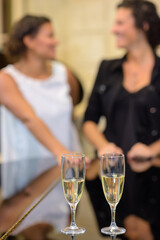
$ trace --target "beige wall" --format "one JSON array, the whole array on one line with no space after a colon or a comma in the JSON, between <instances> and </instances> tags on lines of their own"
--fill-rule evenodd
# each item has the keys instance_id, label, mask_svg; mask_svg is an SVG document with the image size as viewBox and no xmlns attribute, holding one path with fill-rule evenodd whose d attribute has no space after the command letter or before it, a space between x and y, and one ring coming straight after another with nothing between
<instances>
[{"instance_id":1,"label":"beige wall","mask_svg":"<svg viewBox=\"0 0 160 240\"><path fill-rule=\"evenodd\" d=\"M60 44L57 50L57 58L65 62L77 73L81 80L85 90L85 100L77 110L78 114L82 114L85 108L89 94L93 84L100 60L104 58L110 58L121 55L122 51L116 49L115 46L114 38L110 32L111 27L114 20L115 9L118 2L118 0L44 0L12 0L13 6L12 20L14 21L20 17L25 13L42 14L49 16L53 20L56 34L60 41ZM160 10L160 0L154 0L158 8Z\"/></svg>"}]
</instances>

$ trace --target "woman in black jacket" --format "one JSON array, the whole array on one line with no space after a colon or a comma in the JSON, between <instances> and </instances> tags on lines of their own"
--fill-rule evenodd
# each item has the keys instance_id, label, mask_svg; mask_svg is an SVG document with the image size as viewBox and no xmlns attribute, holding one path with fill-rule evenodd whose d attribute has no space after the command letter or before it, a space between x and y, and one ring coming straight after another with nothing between
<instances>
[{"instance_id":1,"label":"woman in black jacket","mask_svg":"<svg viewBox=\"0 0 160 240\"><path fill-rule=\"evenodd\" d=\"M85 115L83 130L86 136L95 147L98 157L102 154L107 152L122 153L126 154L126 176L124 192L121 200L117 208L117 225L124 225L127 231L125 236L131 240L160 240L160 225L159 221L160 217L160 161L157 157L160 153L160 59L156 56L155 51L160 42L160 20L154 4L148 1L139 0L125 0L118 5L116 17L112 32L115 34L117 47L126 49L126 54L123 58L108 61L104 60L100 65L97 77L89 102ZM93 203L100 228L106 226L110 221L110 211L107 203L103 195L98 176L99 160L96 160L88 171L88 177L93 180L86 183ZM104 116L107 120L107 126L102 134L98 128L98 123L101 116Z\"/></svg>"}]
</instances>

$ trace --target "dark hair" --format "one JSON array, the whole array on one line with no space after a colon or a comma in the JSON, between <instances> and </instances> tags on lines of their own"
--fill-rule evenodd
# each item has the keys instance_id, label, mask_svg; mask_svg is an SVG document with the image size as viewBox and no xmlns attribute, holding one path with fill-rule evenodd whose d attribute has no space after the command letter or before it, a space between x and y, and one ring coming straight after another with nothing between
<instances>
[{"instance_id":1,"label":"dark hair","mask_svg":"<svg viewBox=\"0 0 160 240\"><path fill-rule=\"evenodd\" d=\"M7 58L10 62L14 62L18 60L25 52L27 48L26 47L23 41L23 38L28 35L35 37L39 29L42 25L46 23L51 22L50 19L44 16L38 16L26 15L17 22L13 27L9 35L7 42L6 42L4 47L5 47L4 51Z\"/></svg>"},{"instance_id":2,"label":"dark hair","mask_svg":"<svg viewBox=\"0 0 160 240\"><path fill-rule=\"evenodd\" d=\"M148 40L149 44L151 45L152 49L155 49L160 43L160 19L157 13L156 7L153 3L149 1L139 0L123 0L123 2L119 4L118 4L117 8L121 8L122 7L126 8L130 8L135 19L135 23L136 27L144 31ZM149 29L145 30L144 27L144 23L146 23L149 25Z\"/></svg>"}]
</instances>

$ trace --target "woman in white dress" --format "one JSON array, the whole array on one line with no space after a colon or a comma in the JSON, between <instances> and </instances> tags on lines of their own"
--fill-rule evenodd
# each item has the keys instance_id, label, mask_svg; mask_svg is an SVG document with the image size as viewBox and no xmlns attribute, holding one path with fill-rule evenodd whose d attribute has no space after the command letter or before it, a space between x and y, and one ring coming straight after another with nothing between
<instances>
[{"instance_id":1,"label":"woman in white dress","mask_svg":"<svg viewBox=\"0 0 160 240\"><path fill-rule=\"evenodd\" d=\"M80 85L78 81L64 65L55 61L55 51L58 41L55 36L51 22L48 18L41 16L33 16L27 15L17 22L13 28L6 45L7 54L13 62L3 69L0 74L0 93L1 115L1 141L2 163L1 177L2 185L2 196L5 201L11 199L20 192L24 193L24 197L33 193L27 188L28 184L49 169L58 164L60 167L61 155L70 151L80 151L80 147L76 132L72 120L72 115L73 105L80 101ZM56 229L58 229L67 224L69 213L68 207L63 195L61 184L58 184L55 188L24 221L18 228L16 233L25 232L25 229L34 225L35 227L40 226L39 231L40 234L35 236L32 230L31 235L27 232L27 239L46 239L44 235L51 226ZM6 224L0 224L0 231L6 231L9 226L9 217L5 219L1 217L1 221ZM42 229L45 229L42 234Z\"/></svg>"}]
</instances>

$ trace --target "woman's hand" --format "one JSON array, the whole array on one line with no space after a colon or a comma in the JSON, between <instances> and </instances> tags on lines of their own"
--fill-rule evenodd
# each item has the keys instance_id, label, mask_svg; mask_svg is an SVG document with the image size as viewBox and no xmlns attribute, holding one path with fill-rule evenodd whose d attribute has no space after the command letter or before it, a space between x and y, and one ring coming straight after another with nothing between
<instances>
[{"instance_id":1,"label":"woman's hand","mask_svg":"<svg viewBox=\"0 0 160 240\"><path fill-rule=\"evenodd\" d=\"M152 165L152 158L154 155L152 149L148 146L142 143L136 143L130 150L127 155L128 162L132 170L136 172L143 172L149 169Z\"/></svg>"},{"instance_id":2,"label":"woman's hand","mask_svg":"<svg viewBox=\"0 0 160 240\"><path fill-rule=\"evenodd\" d=\"M138 216L133 215L129 215L129 216L125 218L124 223L125 229L126 227L126 232L125 236L127 237L131 240L152 240L154 239L153 236L150 225L148 222L143 219L138 217Z\"/></svg>"},{"instance_id":3,"label":"woman's hand","mask_svg":"<svg viewBox=\"0 0 160 240\"><path fill-rule=\"evenodd\" d=\"M108 142L106 145L101 148L98 149L97 152L98 157L100 158L101 155L107 153L113 153L122 154L123 153L122 149L113 143L112 142Z\"/></svg>"},{"instance_id":4,"label":"woman's hand","mask_svg":"<svg viewBox=\"0 0 160 240\"><path fill-rule=\"evenodd\" d=\"M57 160L58 165L61 166L61 163L62 155L65 154L71 153L71 151L70 151L62 145L59 145L57 149L57 154L55 155Z\"/></svg>"},{"instance_id":5,"label":"woman's hand","mask_svg":"<svg viewBox=\"0 0 160 240\"><path fill-rule=\"evenodd\" d=\"M62 146L59 146L58 152L56 156L57 162L60 167L61 165L61 161L63 153L64 154L71 154L75 152L71 151L70 151L66 148ZM86 155L85 158L86 169L88 169L90 165L91 161Z\"/></svg>"}]
</instances>

